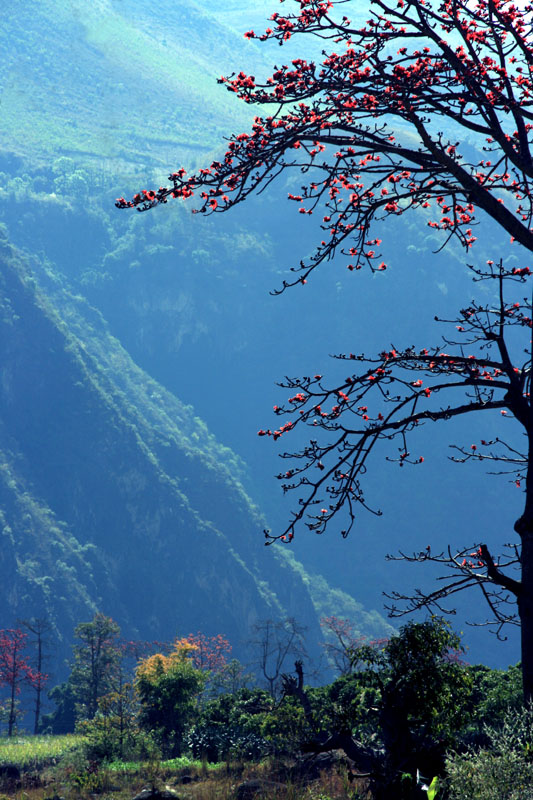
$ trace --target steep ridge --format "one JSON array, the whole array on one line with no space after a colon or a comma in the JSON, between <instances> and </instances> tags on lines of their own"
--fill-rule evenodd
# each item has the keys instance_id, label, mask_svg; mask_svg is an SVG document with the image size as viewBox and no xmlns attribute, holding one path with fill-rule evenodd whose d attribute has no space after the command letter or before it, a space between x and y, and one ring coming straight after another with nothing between
<instances>
[{"instance_id":1,"label":"steep ridge","mask_svg":"<svg viewBox=\"0 0 533 800\"><path fill-rule=\"evenodd\" d=\"M223 463L219 446L189 410L139 369L108 333L104 321L79 298L76 304L59 286L46 297L14 250L4 242L0 251L2 308L0 416L2 537L2 573L10 577L2 584L0 603L15 616L49 614L59 630L98 607L118 620L126 635L164 639L192 629L225 634L238 647L247 639L251 625L261 619L294 616L310 627L315 644L319 636L313 604L300 575L288 565L280 569L273 552L263 550L258 534L262 521L231 469L227 451ZM235 459L234 473L241 468Z\"/></svg>"},{"instance_id":2,"label":"steep ridge","mask_svg":"<svg viewBox=\"0 0 533 800\"><path fill-rule=\"evenodd\" d=\"M1 13L0 43L5 57L0 77L1 119L0 217L8 224L10 238L29 255L32 278L18 256L3 248L2 299L16 310L1 326L2 509L5 532L6 609L20 617L46 608L64 636L97 608L113 614L130 635L163 638L196 627L226 632L237 647L254 619L292 615L309 626L318 642L317 612L355 617L362 634L379 635L388 629L382 617L309 575L284 552L262 546L263 519L247 496L248 474L233 452L217 443L194 413L206 418L219 439L245 455L255 471L253 497L261 497L271 525L278 508L260 494L263 476L273 473L265 458L249 451L238 428L254 433L260 414L227 407L234 394L254 389L268 364L270 383L278 376L271 351L287 324L287 306L281 304L254 327L258 289L267 294L293 259L279 224L284 211L261 201L249 217L215 226L177 209L168 215L122 215L112 208L116 194L148 183L177 164L206 158L205 151L220 146L222 133L244 128L253 112L215 83L218 76L237 68L267 70L277 46L266 51L243 39L243 29L261 27L278 2L164 1L152 7L120 0L43 0L38 5L12 0ZM288 332L295 363L315 335L314 306L300 306L299 338ZM337 283L319 294L344 331L351 319L351 302ZM360 579L357 596L363 598L369 586ZM194 412L176 397L194 403Z\"/></svg>"}]
</instances>

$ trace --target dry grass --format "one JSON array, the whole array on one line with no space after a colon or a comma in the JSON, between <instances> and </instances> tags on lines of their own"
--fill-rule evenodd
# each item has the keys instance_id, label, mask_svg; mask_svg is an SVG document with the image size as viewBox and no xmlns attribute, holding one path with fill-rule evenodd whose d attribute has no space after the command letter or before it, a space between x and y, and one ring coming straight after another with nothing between
<instances>
[{"instance_id":1,"label":"dry grass","mask_svg":"<svg viewBox=\"0 0 533 800\"><path fill-rule=\"evenodd\" d=\"M228 765L215 771L199 768L181 770L178 774L162 767L147 765L138 772L130 774L113 772L104 768L83 774L77 771L75 767L64 766L59 769L24 773L20 782L0 786L0 800L44 800L58 796L67 800L130 800L145 787L152 785L175 792L181 800L236 800L239 788L244 784L251 790L246 794L239 793L244 800L372 800L363 785L349 780L347 773L340 768L326 771L312 781L290 779L290 772L281 764L266 764L256 765Z\"/></svg>"}]
</instances>

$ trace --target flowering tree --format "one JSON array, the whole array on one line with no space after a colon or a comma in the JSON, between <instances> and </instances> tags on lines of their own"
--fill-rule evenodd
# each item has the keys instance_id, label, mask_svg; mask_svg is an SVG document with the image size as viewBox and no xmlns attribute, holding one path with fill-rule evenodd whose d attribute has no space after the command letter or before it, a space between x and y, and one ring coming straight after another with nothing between
<instances>
[{"instance_id":1,"label":"flowering tree","mask_svg":"<svg viewBox=\"0 0 533 800\"><path fill-rule=\"evenodd\" d=\"M255 119L251 132L232 136L224 157L189 177L183 168L170 175L171 186L138 192L129 202L119 197L116 206L143 210L173 198L201 197L200 212L219 213L238 203L289 168L312 176L298 195L288 194L301 214L311 214L325 207L322 219L325 236L310 261L300 263L293 282L303 282L314 268L340 250L347 258L349 270L367 264L373 269L385 269L379 255L380 240L369 236L372 224L416 208L433 209L434 217L427 224L459 239L467 249L474 243L472 228L477 208L486 212L515 240L532 250L533 234L530 229L533 211L528 185L533 173L530 149L532 111L530 67L533 55L530 39L531 6L520 7L507 0L446 0L435 7L425 0L371 0L371 17L363 27L354 26L342 10L350 11L350 0L294 0L300 7L299 14L272 14L273 26L260 36L249 30L246 37L284 41L296 34L313 34L336 45L319 66L300 57L278 68L264 84L242 72L219 80L246 102L277 107L277 113ZM467 133L489 155L485 160L463 156L459 140ZM441 133L443 117L450 134Z\"/></svg>"},{"instance_id":2,"label":"flowering tree","mask_svg":"<svg viewBox=\"0 0 533 800\"><path fill-rule=\"evenodd\" d=\"M221 634L209 636L198 631L195 635L191 633L181 639L176 640L174 649L179 649L180 644L188 644L192 646L191 655L193 663L196 669L209 672L213 675L218 674L223 671L227 664L227 657L232 652L232 647L228 640Z\"/></svg>"},{"instance_id":3,"label":"flowering tree","mask_svg":"<svg viewBox=\"0 0 533 800\"><path fill-rule=\"evenodd\" d=\"M354 625L350 620L331 615L320 618L320 624L325 636L324 650L329 661L335 668L340 675L347 675L353 670L357 663L356 654L363 648L383 647L387 643L387 639L379 639L368 641L365 637L361 637L354 629Z\"/></svg>"},{"instance_id":4,"label":"flowering tree","mask_svg":"<svg viewBox=\"0 0 533 800\"><path fill-rule=\"evenodd\" d=\"M340 675L344 675L350 672L352 665L352 654L354 650L360 643L360 637L355 633L353 623L346 619L345 619L333 615L320 618L320 624L325 636L325 640L324 647L328 660L333 664Z\"/></svg>"},{"instance_id":5,"label":"flowering tree","mask_svg":"<svg viewBox=\"0 0 533 800\"><path fill-rule=\"evenodd\" d=\"M522 451L499 437L456 448L455 461L485 461L510 476L518 488L526 487L526 511L515 526L525 543L530 522L529 469L531 425L530 386L530 349L510 348L508 341L510 330L526 328L528 345L531 339L532 314L530 300L506 302L503 288L506 282L523 282L526 278L514 270L506 272L501 264L477 275L499 281L499 302L494 305L471 302L452 323L454 336L432 348L381 351L374 358L347 354L337 358L356 363L360 370L347 376L341 384L328 387L320 375L285 382L291 393L286 404L276 407L276 414L290 418L276 429L258 432L276 439L302 424L325 432L320 442L315 438L299 453L284 453L282 457L292 459L293 467L279 474L285 492L296 489L301 493L299 508L279 538L267 533L268 539L292 540L297 524L303 520L310 530L322 534L335 518L343 536L348 536L361 506L371 511L365 499L363 477L381 449L385 459L401 466L422 464L424 457L413 452L412 435L423 423L448 421L475 412L498 411L505 420L514 420L526 433L526 446ZM526 547L512 546L507 553L495 560L484 543L456 552L434 554L429 547L417 555L400 557L419 562L435 561L452 571L439 589L429 595L419 592L410 598L394 593L393 600L407 601L408 611L431 606L445 612L444 598L472 586L479 587L490 605L499 631L506 622L527 625L525 583L511 573L521 564L524 579ZM392 614L404 613L393 601Z\"/></svg>"},{"instance_id":6,"label":"flowering tree","mask_svg":"<svg viewBox=\"0 0 533 800\"><path fill-rule=\"evenodd\" d=\"M27 656L24 652L27 644L27 635L19 629L2 629L0 633L0 686L7 686L9 691L8 712L8 736L12 737L17 717L17 697L20 693L23 684L35 687L42 687L46 680L46 676L31 667Z\"/></svg>"},{"instance_id":7,"label":"flowering tree","mask_svg":"<svg viewBox=\"0 0 533 800\"><path fill-rule=\"evenodd\" d=\"M371 0L367 23L357 25L349 17L356 4L346 0L294 0L295 13L273 13L271 26L264 33L246 32L246 38L283 42L296 35L318 36L326 47L320 64L299 57L278 67L265 82L241 72L219 80L247 103L268 107L266 116L256 116L250 131L232 136L223 156L189 177L183 168L171 174L170 185L117 200L117 207L145 210L174 198L198 197L197 211L205 214L224 212L288 171L302 173L303 186L287 197L302 215L319 214L322 236L310 258L299 263L278 291L304 282L321 263L337 255L350 272L365 267L377 272L387 269L380 251L383 221L417 210L419 219L443 234L443 246L454 236L468 252L475 242L474 225L488 215L516 249L519 259L533 250L533 163L531 154L533 42L531 36L533 6L501 0ZM274 411L287 420L276 429L258 432L276 440L298 426L309 424L322 436L297 453L283 453L293 466L279 475L285 489L299 492L299 506L285 531L266 539L290 541L299 522L320 534L335 521L345 537L353 525L356 508L367 507L361 480L382 444L387 458L403 466L424 460L412 455L407 441L421 423L442 422L472 413L496 411L521 426L525 436L523 452L499 438L458 449L457 460L500 461L525 491L525 509L514 527L521 541L505 557L495 558L483 542L457 553L432 554L430 549L411 558L437 561L450 570L449 579L433 595L405 598L408 608L441 604L446 596L473 585L479 587L491 606L498 627L508 621L521 624L525 698L533 698L533 474L529 471L533 417L529 397L531 308L528 300L509 298L504 290L512 281L526 282L531 270L527 265L508 270L502 261L474 271L478 279L492 279L498 286L496 303L472 303L460 311L452 339L420 350L393 348L369 358L346 353L338 357L355 363L359 369L339 385L328 386L321 376L286 381L291 397ZM527 328L526 354L509 346L507 331L514 326ZM521 569L521 579L513 574L513 567Z\"/></svg>"}]
</instances>

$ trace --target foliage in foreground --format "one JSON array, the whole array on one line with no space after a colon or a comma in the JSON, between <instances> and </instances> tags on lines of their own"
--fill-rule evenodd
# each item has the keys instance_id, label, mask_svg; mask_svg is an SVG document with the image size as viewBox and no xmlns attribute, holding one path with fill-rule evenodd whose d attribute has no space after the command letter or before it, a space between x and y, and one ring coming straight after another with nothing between
<instances>
[{"instance_id":1,"label":"foliage in foreground","mask_svg":"<svg viewBox=\"0 0 533 800\"><path fill-rule=\"evenodd\" d=\"M339 768L323 773L320 778L305 776L295 779L292 770L293 759L262 758L248 763L247 767L240 761L212 763L183 756L168 760L160 760L155 751L151 757L135 761L98 762L88 757L85 740L81 737L37 737L15 738L0 743L0 764L10 763L29 773L39 770L42 776L42 785L69 796L83 797L100 792L136 793L141 782L157 785L180 784L184 776L193 781L195 798L200 799L216 796L222 798L233 796L236 781L250 778L264 782L270 797L315 800L330 798L362 798L374 800L382 794L367 794L366 782L360 779L349 780L345 769ZM522 800L533 795L533 711L521 709L508 711L504 718L490 727L485 724L486 748L470 747L462 751L449 754L446 763L446 776L442 779L434 800L461 800L473 798L477 800ZM423 797L415 775L400 773L398 785L389 796L413 799ZM57 759L57 766L50 772L42 771Z\"/></svg>"},{"instance_id":2,"label":"foliage in foreground","mask_svg":"<svg viewBox=\"0 0 533 800\"><path fill-rule=\"evenodd\" d=\"M446 766L450 782L450 800L463 800L463 798L476 798L476 800L522 800L533 796L533 709L508 711L501 726L486 727L485 731L489 742L488 748L478 749L469 748L465 753L452 755L448 758Z\"/></svg>"},{"instance_id":3,"label":"foliage in foreground","mask_svg":"<svg viewBox=\"0 0 533 800\"><path fill-rule=\"evenodd\" d=\"M77 704L79 736L6 740L0 747L0 765L8 764L24 773L23 782L53 770L53 781L70 793L107 791L115 775L153 782L200 765L203 777L223 763L228 770L248 762L260 770L265 763L300 764L302 756L341 750L352 760L355 775L365 773L364 786L372 800L414 800L421 794L416 775L447 782L453 800L477 795L478 767L504 794L485 796L512 798L533 787L530 761L532 716L524 716L521 695L521 672L519 666L502 671L462 663L460 640L443 620L434 617L422 622L406 624L394 637L366 644L346 639L340 676L330 684L318 687L305 686L302 661L296 661L296 677L284 675L282 696L260 689L239 688L229 692L201 692L212 671L199 669L192 660L198 646L182 638L164 652L139 658L133 682L110 660L106 677L113 675L114 689L97 698L97 712L89 720L85 713L87 703Z\"/></svg>"}]
</instances>

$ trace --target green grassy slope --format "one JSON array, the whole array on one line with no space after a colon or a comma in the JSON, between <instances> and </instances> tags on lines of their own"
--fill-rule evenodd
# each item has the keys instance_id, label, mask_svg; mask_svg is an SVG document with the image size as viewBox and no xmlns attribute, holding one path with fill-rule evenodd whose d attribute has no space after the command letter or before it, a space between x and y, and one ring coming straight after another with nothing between
<instances>
[{"instance_id":1,"label":"green grassy slope","mask_svg":"<svg viewBox=\"0 0 533 800\"><path fill-rule=\"evenodd\" d=\"M42 0L38 3L10 0L0 15L0 48L4 56L0 77L0 137L3 150L37 161L62 154L105 165L111 159L117 170L139 163L171 164L178 155L182 161L217 144L221 130L230 130L249 120L251 112L216 83L217 76L232 67L234 52L243 45L243 38L189 0L160 4L157 15L125 0L92 0L91 4L75 0ZM249 46L250 55L257 60L257 47ZM216 49L216 65L211 59Z\"/></svg>"}]
</instances>

